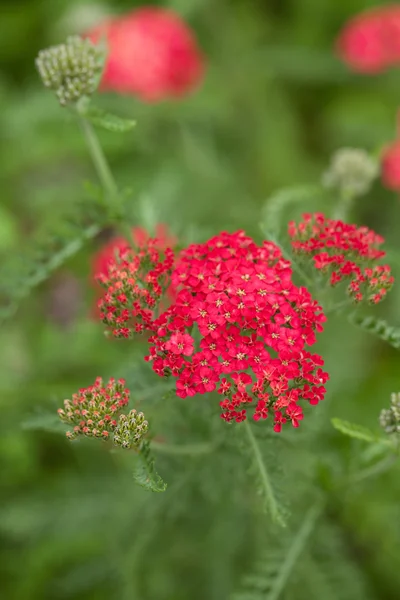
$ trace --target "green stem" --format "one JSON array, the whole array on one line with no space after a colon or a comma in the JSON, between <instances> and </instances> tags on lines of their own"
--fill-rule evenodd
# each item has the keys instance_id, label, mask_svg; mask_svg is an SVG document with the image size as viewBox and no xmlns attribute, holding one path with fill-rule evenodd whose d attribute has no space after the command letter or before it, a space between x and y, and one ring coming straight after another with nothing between
<instances>
[{"instance_id":1,"label":"green stem","mask_svg":"<svg viewBox=\"0 0 400 600\"><path fill-rule=\"evenodd\" d=\"M119 208L120 202L119 197L118 188L107 161L104 154L98 138L91 124L85 118L80 118L80 123L92 160L98 176L105 191L111 203Z\"/></svg>"},{"instance_id":2,"label":"green stem","mask_svg":"<svg viewBox=\"0 0 400 600\"><path fill-rule=\"evenodd\" d=\"M258 444L248 420L244 420L244 427L246 431L251 447L253 451L260 476L261 484L263 488L270 513L273 521L282 525L283 523L276 498L274 494L270 479Z\"/></svg>"},{"instance_id":3,"label":"green stem","mask_svg":"<svg viewBox=\"0 0 400 600\"><path fill-rule=\"evenodd\" d=\"M379 475L387 471L397 462L398 458L398 454L391 454L376 464L368 468L362 470L355 474L352 479L350 484L358 483L365 480Z\"/></svg>"},{"instance_id":4,"label":"green stem","mask_svg":"<svg viewBox=\"0 0 400 600\"><path fill-rule=\"evenodd\" d=\"M340 195L339 201L334 212L333 218L336 220L341 220L345 221L347 218L352 206L354 198L352 194L347 191L342 191Z\"/></svg>"},{"instance_id":5,"label":"green stem","mask_svg":"<svg viewBox=\"0 0 400 600\"><path fill-rule=\"evenodd\" d=\"M119 191L115 180L108 163L97 135L92 126L83 116L79 118L81 127L92 161L108 201L111 210L112 216L125 238L129 241L132 246L136 246L135 245L132 235L131 227L126 223L123 212L123 205Z\"/></svg>"},{"instance_id":6,"label":"green stem","mask_svg":"<svg viewBox=\"0 0 400 600\"><path fill-rule=\"evenodd\" d=\"M203 443L183 445L177 445L167 444L151 440L151 449L157 452L168 454L179 455L198 455L212 453L215 449L215 445L210 443Z\"/></svg>"}]
</instances>

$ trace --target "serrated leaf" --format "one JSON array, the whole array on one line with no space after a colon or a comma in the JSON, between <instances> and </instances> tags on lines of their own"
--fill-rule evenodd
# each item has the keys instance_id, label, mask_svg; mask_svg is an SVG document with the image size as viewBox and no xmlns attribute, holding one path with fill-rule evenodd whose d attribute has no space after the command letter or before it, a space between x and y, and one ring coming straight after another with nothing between
<instances>
[{"instance_id":1,"label":"serrated leaf","mask_svg":"<svg viewBox=\"0 0 400 600\"><path fill-rule=\"evenodd\" d=\"M3 263L0 272L0 322L13 316L22 300L28 296L32 290L47 279L70 258L80 251L87 241L94 238L100 231L105 221L104 209L96 202L84 200L86 201L75 205L48 230L44 228L35 237L20 253L16 253Z\"/></svg>"},{"instance_id":2,"label":"serrated leaf","mask_svg":"<svg viewBox=\"0 0 400 600\"><path fill-rule=\"evenodd\" d=\"M137 459L137 463L133 475L135 482L148 491L157 492L164 492L168 486L157 473L154 466L154 459L150 452L150 446L148 442L144 442L141 447Z\"/></svg>"},{"instance_id":3,"label":"serrated leaf","mask_svg":"<svg viewBox=\"0 0 400 600\"><path fill-rule=\"evenodd\" d=\"M344 434L353 438L359 439L371 443L384 442L388 443L385 439L378 436L374 432L363 426L345 421L338 418L333 418L331 421L334 428Z\"/></svg>"},{"instance_id":4,"label":"serrated leaf","mask_svg":"<svg viewBox=\"0 0 400 600\"><path fill-rule=\"evenodd\" d=\"M123 133L131 131L136 126L136 120L122 118L107 112L100 108L90 105L84 112L83 116L95 126L112 132Z\"/></svg>"},{"instance_id":5,"label":"serrated leaf","mask_svg":"<svg viewBox=\"0 0 400 600\"><path fill-rule=\"evenodd\" d=\"M384 320L376 318L372 316L363 316L353 313L348 316L348 320L354 325L375 336L386 342L396 349L400 349L400 328L390 325Z\"/></svg>"}]
</instances>

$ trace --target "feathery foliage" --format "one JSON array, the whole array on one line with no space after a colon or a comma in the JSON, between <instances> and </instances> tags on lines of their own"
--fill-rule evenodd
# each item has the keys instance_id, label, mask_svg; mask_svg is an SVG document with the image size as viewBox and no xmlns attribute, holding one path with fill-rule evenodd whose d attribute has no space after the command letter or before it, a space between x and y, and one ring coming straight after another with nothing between
<instances>
[{"instance_id":1,"label":"feathery foliage","mask_svg":"<svg viewBox=\"0 0 400 600\"><path fill-rule=\"evenodd\" d=\"M232 595L232 600L279 600L290 580L309 541L322 510L322 503L318 500L305 515L301 525L297 532L292 535L284 534L271 548L259 563L254 574L245 577L242 584L243 590Z\"/></svg>"},{"instance_id":2,"label":"feathery foliage","mask_svg":"<svg viewBox=\"0 0 400 600\"><path fill-rule=\"evenodd\" d=\"M332 424L335 429L348 436L362 440L371 443L390 443L388 440L376 434L367 428L360 425L348 422L338 418L332 418Z\"/></svg>"},{"instance_id":3,"label":"feathery foliage","mask_svg":"<svg viewBox=\"0 0 400 600\"><path fill-rule=\"evenodd\" d=\"M349 322L361 329L379 338L389 344L396 349L400 349L400 327L396 327L388 324L385 320L370 316L363 316L356 313L351 313L348 317Z\"/></svg>"},{"instance_id":4,"label":"feathery foliage","mask_svg":"<svg viewBox=\"0 0 400 600\"><path fill-rule=\"evenodd\" d=\"M158 474L155 469L154 463L154 459L151 454L149 442L145 441L141 444L137 458L137 462L133 474L135 482L148 491L157 492L163 492L167 489L167 485Z\"/></svg>"},{"instance_id":5,"label":"feathery foliage","mask_svg":"<svg viewBox=\"0 0 400 600\"><path fill-rule=\"evenodd\" d=\"M12 317L23 299L29 296L33 289L45 281L69 259L80 251L88 240L92 239L96 236L107 221L105 212L97 201L89 200L79 203L75 203L50 229L44 228L36 234L33 238L19 254L15 254L5 262L0 270L0 321Z\"/></svg>"}]
</instances>

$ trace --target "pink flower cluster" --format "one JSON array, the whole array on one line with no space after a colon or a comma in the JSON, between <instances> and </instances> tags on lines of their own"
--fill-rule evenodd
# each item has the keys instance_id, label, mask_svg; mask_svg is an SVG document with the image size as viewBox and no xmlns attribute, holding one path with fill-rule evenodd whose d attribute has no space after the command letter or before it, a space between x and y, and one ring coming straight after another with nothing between
<instances>
[{"instance_id":1,"label":"pink flower cluster","mask_svg":"<svg viewBox=\"0 0 400 600\"><path fill-rule=\"evenodd\" d=\"M79 392L73 395L71 400L64 400L64 409L58 409L59 418L65 423L74 425L73 430L66 433L69 439L74 439L79 435L83 435L91 437L99 437L105 439L109 438L109 433L117 427L117 422L116 417L120 412L129 402L129 390L125 388L125 381L121 379L117 381L111 378L105 386L102 380L99 376L94 384L86 388L79 389Z\"/></svg>"},{"instance_id":2,"label":"pink flower cluster","mask_svg":"<svg viewBox=\"0 0 400 600\"><path fill-rule=\"evenodd\" d=\"M274 418L274 430L278 432L288 420L296 428L303 417L300 401L305 400L313 405L323 399L326 391L323 385L329 377L322 369L323 358L307 351L304 347L313 345L325 319L321 308L306 289L296 287L292 281L290 263L282 258L281 252L275 244L265 241L259 246L241 231L233 234L222 233L203 244L191 245L181 253L172 275L172 282L177 291L176 301L153 324L154 335L149 338L150 354L146 358L159 376L175 376L177 395L183 398L217 390L223 397L220 403L223 420L240 422L246 419L246 411L251 408L254 420L265 419L271 410Z\"/></svg>"},{"instance_id":3,"label":"pink flower cluster","mask_svg":"<svg viewBox=\"0 0 400 600\"><path fill-rule=\"evenodd\" d=\"M324 272L330 273L330 282L333 287L345 279L350 280L348 292L355 302L361 302L365 297L371 302L376 304L382 300L393 285L394 280L388 265L376 265L377 261L385 256L385 252L379 249L385 239L366 227L359 227L336 220L330 219L319 213L303 215L303 220L298 225L293 221L289 223L288 232L292 240L292 246L295 252L301 255L309 256L313 258L315 268Z\"/></svg>"},{"instance_id":4,"label":"pink flower cluster","mask_svg":"<svg viewBox=\"0 0 400 600\"><path fill-rule=\"evenodd\" d=\"M341 32L337 41L338 52L343 61L354 71L373 74L381 72L392 66L400 65L400 5L388 5L368 10L356 16L347 23Z\"/></svg>"},{"instance_id":5,"label":"pink flower cluster","mask_svg":"<svg viewBox=\"0 0 400 600\"><path fill-rule=\"evenodd\" d=\"M99 302L100 317L105 324L112 329L112 333L116 337L130 338L135 333L142 333L146 331L154 331L155 312L170 283L170 278L174 261L174 252L168 247L163 252L159 250L160 242L157 238L149 238L140 248L132 249L121 244L119 249L115 246L117 256L113 263L109 262L106 273L102 272L97 276L97 280L107 292Z\"/></svg>"},{"instance_id":6,"label":"pink flower cluster","mask_svg":"<svg viewBox=\"0 0 400 600\"><path fill-rule=\"evenodd\" d=\"M172 97L178 97L186 95L202 81L204 69L204 61L191 30L175 12L156 7L142 7L122 16L111 18L87 33L87 37L97 44L104 35L107 41L108 53L105 68L100 86L101 90L133 95L146 102L153 102Z\"/></svg>"}]
</instances>

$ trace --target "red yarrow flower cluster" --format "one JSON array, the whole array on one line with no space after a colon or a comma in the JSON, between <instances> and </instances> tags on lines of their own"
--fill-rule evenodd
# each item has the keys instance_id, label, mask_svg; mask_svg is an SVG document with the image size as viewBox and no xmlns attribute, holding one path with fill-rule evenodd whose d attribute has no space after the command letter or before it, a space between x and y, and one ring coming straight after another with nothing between
<instances>
[{"instance_id":1,"label":"red yarrow flower cluster","mask_svg":"<svg viewBox=\"0 0 400 600\"><path fill-rule=\"evenodd\" d=\"M366 11L356 16L347 23L339 35L337 42L337 51L342 60L354 71L363 73L372 74L381 72L392 66L400 65L400 5L389 5L388 6L378 7Z\"/></svg>"},{"instance_id":2,"label":"red yarrow flower cluster","mask_svg":"<svg viewBox=\"0 0 400 600\"><path fill-rule=\"evenodd\" d=\"M71 400L64 400L64 409L58 409L59 418L65 423L73 425L73 430L66 433L69 439L74 439L80 435L108 439L110 434L117 426L117 418L120 412L129 403L129 390L125 388L125 381L122 379L116 380L112 378L107 384L103 384L103 380L99 376L94 384L86 388L79 389L79 392L73 395Z\"/></svg>"},{"instance_id":3,"label":"red yarrow flower cluster","mask_svg":"<svg viewBox=\"0 0 400 600\"><path fill-rule=\"evenodd\" d=\"M383 185L388 189L395 191L400 191L400 140L395 141L384 149L381 159L381 176Z\"/></svg>"},{"instance_id":4,"label":"red yarrow flower cluster","mask_svg":"<svg viewBox=\"0 0 400 600\"><path fill-rule=\"evenodd\" d=\"M105 36L108 47L108 54L104 71L100 86L101 90L133 95L146 102L154 102L169 98L185 96L197 86L203 78L204 68L204 60L192 32L176 13L157 7L143 7L117 18L111 18L87 33L92 42L97 43Z\"/></svg>"},{"instance_id":5,"label":"red yarrow flower cluster","mask_svg":"<svg viewBox=\"0 0 400 600\"><path fill-rule=\"evenodd\" d=\"M379 248L383 244L384 239L368 228L347 224L339 220L330 219L319 213L303 215L303 220L298 225L293 221L289 223L288 232L292 240L292 246L295 252L301 255L313 258L314 268L330 274L330 282L333 287L344 280L349 280L348 292L355 302L360 302L366 298L371 302L376 304L382 300L393 285L394 280L388 265L378 265L377 261L385 256L385 252Z\"/></svg>"},{"instance_id":6,"label":"red yarrow flower cluster","mask_svg":"<svg viewBox=\"0 0 400 600\"><path fill-rule=\"evenodd\" d=\"M117 251L117 255L113 262L108 264L107 273L100 273L96 279L106 291L105 295L98 303L100 317L105 324L112 329L112 333L116 337L130 338L135 333L142 333L146 331L154 331L155 312L170 284L170 278L174 261L174 253L170 248L166 248L163 252L159 250L159 241L155 238L151 238L140 248L123 248Z\"/></svg>"},{"instance_id":7,"label":"red yarrow flower cluster","mask_svg":"<svg viewBox=\"0 0 400 600\"><path fill-rule=\"evenodd\" d=\"M159 376L172 376L176 378L176 394L183 398L217 390L221 396L222 418L228 422L245 420L250 408L254 420L266 419L272 412L276 433L288 421L296 428L303 417L300 401L305 400L315 405L325 396L324 384L329 376L322 370L323 362L321 357L306 350L306 346L313 345L325 319L321 308L306 289L296 287L292 281L290 263L282 258L281 252L275 244L265 241L259 246L241 231L232 234L222 233L203 244L193 244L181 253L172 275L172 281L177 292L176 301L155 321L155 334L149 338L150 354L146 358Z\"/></svg>"}]
</instances>

